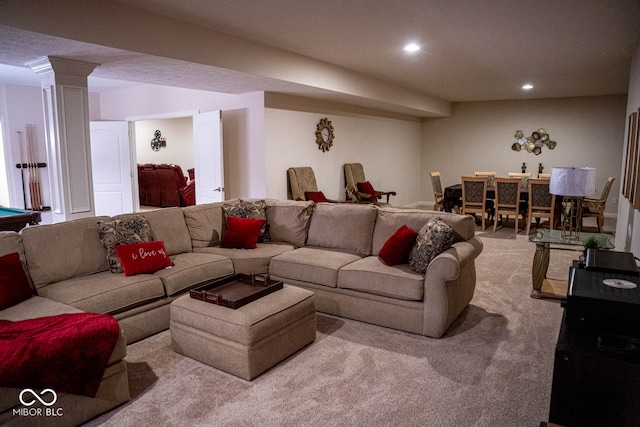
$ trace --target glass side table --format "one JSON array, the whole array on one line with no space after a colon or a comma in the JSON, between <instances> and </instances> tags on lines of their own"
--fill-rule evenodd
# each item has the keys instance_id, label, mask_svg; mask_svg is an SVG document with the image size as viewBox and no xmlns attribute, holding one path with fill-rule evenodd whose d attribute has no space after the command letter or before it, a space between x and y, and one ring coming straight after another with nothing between
<instances>
[{"instance_id":1,"label":"glass side table","mask_svg":"<svg viewBox=\"0 0 640 427\"><path fill-rule=\"evenodd\" d=\"M532 279L533 289L531 293L531 298L562 298L566 297L567 281L546 278L548 268L551 249L582 251L584 250L584 241L590 237L594 237L600 241L600 248L607 249L614 249L612 242L614 238L612 234L580 232L578 237L574 236L571 238L563 238L561 230L539 229L528 239L536 244L536 249L533 262L532 271ZM564 295L558 290L564 289Z\"/></svg>"}]
</instances>

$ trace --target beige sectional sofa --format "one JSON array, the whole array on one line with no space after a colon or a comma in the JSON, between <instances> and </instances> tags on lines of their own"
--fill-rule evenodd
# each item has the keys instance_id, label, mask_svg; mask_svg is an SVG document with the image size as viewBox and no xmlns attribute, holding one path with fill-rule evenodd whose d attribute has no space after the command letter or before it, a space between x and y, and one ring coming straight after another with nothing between
<instances>
[{"instance_id":1,"label":"beige sectional sofa","mask_svg":"<svg viewBox=\"0 0 640 427\"><path fill-rule=\"evenodd\" d=\"M126 339L122 332L110 358L97 394L94 398L79 395L58 393L56 402L52 409L59 414L61 409L62 416L43 416L15 415L13 411L23 407L19 401L20 388L0 387L0 425L58 426L77 425L117 406L130 399L128 382L127 365L124 359L126 355ZM38 317L52 316L60 314L77 313L83 311L70 305L39 296L33 297L16 305L0 311L0 319L18 321ZM21 235L13 232L0 232L0 257L17 251L24 262L24 248ZM30 410L45 410L44 406L37 402Z\"/></svg>"},{"instance_id":2,"label":"beige sectional sofa","mask_svg":"<svg viewBox=\"0 0 640 427\"><path fill-rule=\"evenodd\" d=\"M177 208L170 208L142 213L147 220L154 240L162 240L175 266L152 273L129 276L110 273L104 247L97 233L97 221L109 221L109 217L86 218L57 224L28 227L19 234L11 232L0 233L0 255L18 251L22 256L38 296L0 312L0 319L14 320L60 313L82 311L112 314L118 321L128 344L169 328L170 303L203 281L237 273L266 273L287 283L312 290L316 295L317 311L433 337L441 337L470 301L476 288L475 260L482 250L481 240L474 236L475 224L471 217L432 211L382 208L373 205L333 204L266 199L266 216L269 238L255 249L233 249L219 247L225 228L224 205L244 203L240 200ZM418 230L437 215L454 229L455 240L452 246L432 260L425 274L414 273L406 264L389 267L376 256L388 238L402 225ZM125 340L121 339L115 351L96 399L68 395L69 408L82 407L77 422L82 422L129 399L126 379ZM15 390L0 387L0 422L11 419L11 408L17 404ZM125 214L114 219L130 218L133 214Z\"/></svg>"}]
</instances>

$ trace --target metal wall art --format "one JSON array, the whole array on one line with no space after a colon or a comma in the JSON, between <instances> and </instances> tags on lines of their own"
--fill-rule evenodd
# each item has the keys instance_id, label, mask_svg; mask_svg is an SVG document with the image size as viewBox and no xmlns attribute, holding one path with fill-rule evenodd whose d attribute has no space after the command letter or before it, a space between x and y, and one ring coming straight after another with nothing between
<instances>
[{"instance_id":1,"label":"metal wall art","mask_svg":"<svg viewBox=\"0 0 640 427\"><path fill-rule=\"evenodd\" d=\"M150 144L153 151L159 151L162 147L166 147L166 138L162 137L161 134L160 130L156 130L154 133L154 138L152 139Z\"/></svg>"},{"instance_id":2,"label":"metal wall art","mask_svg":"<svg viewBox=\"0 0 640 427\"><path fill-rule=\"evenodd\" d=\"M514 136L516 138L516 142L511 146L512 150L517 151L525 150L538 156L541 152L543 147L546 147L551 150L555 148L557 144L555 141L550 140L549 134L547 132L544 128L540 128L536 131L532 132L531 136L525 138L522 130L517 130Z\"/></svg>"}]
</instances>

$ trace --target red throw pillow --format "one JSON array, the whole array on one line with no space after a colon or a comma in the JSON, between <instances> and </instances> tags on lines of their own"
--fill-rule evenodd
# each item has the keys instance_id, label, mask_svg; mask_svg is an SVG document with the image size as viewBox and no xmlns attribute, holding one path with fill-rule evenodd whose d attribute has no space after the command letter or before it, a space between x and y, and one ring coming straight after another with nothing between
<instances>
[{"instance_id":1,"label":"red throw pillow","mask_svg":"<svg viewBox=\"0 0 640 427\"><path fill-rule=\"evenodd\" d=\"M30 285L17 252L0 257L0 310L10 307L28 299L34 294Z\"/></svg>"},{"instance_id":2,"label":"red throw pillow","mask_svg":"<svg viewBox=\"0 0 640 427\"><path fill-rule=\"evenodd\" d=\"M164 268L169 267L174 265L166 252L163 241L153 241L141 243L116 245L114 248L117 254L124 271L125 276L128 276L145 273L153 273Z\"/></svg>"},{"instance_id":3,"label":"red throw pillow","mask_svg":"<svg viewBox=\"0 0 640 427\"><path fill-rule=\"evenodd\" d=\"M385 243L379 253L379 258L387 265L391 266L408 262L410 252L416 240L418 233L404 225L403 224Z\"/></svg>"},{"instance_id":4,"label":"red throw pillow","mask_svg":"<svg viewBox=\"0 0 640 427\"><path fill-rule=\"evenodd\" d=\"M226 229L219 247L226 248L255 249L256 248L260 232L265 223L264 219L243 218L231 216L227 216Z\"/></svg>"},{"instance_id":5,"label":"red throw pillow","mask_svg":"<svg viewBox=\"0 0 640 427\"><path fill-rule=\"evenodd\" d=\"M367 182L357 183L357 184L359 192L370 194L372 200L376 200L377 196L375 191L373 187L369 181L365 181Z\"/></svg>"},{"instance_id":6,"label":"red throw pillow","mask_svg":"<svg viewBox=\"0 0 640 427\"><path fill-rule=\"evenodd\" d=\"M309 201L312 201L316 203L326 202L328 201L323 193L324 192L319 191L317 192L305 192L305 199Z\"/></svg>"}]
</instances>

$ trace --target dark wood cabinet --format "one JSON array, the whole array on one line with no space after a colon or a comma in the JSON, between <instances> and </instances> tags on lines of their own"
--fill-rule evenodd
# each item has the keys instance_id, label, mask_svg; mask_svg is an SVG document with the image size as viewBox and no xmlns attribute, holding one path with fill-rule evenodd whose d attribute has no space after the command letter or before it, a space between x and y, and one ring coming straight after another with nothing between
<instances>
[{"instance_id":1,"label":"dark wood cabinet","mask_svg":"<svg viewBox=\"0 0 640 427\"><path fill-rule=\"evenodd\" d=\"M610 351L604 351L598 348L598 334L573 333L563 320L556 348L553 375L549 421L564 426L640 426L640 354L621 354Z\"/></svg>"}]
</instances>

